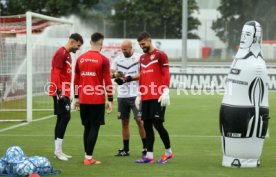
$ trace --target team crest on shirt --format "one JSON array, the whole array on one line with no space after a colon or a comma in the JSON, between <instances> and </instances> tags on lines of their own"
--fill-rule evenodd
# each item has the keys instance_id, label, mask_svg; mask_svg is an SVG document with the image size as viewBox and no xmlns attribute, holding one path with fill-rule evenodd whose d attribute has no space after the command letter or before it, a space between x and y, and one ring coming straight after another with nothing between
<instances>
[{"instance_id":1,"label":"team crest on shirt","mask_svg":"<svg viewBox=\"0 0 276 177\"><path fill-rule=\"evenodd\" d=\"M117 112L119 113L117 115L119 119L121 116L121 112Z\"/></svg>"},{"instance_id":2,"label":"team crest on shirt","mask_svg":"<svg viewBox=\"0 0 276 177\"><path fill-rule=\"evenodd\" d=\"M132 62L135 62L135 58L132 58Z\"/></svg>"},{"instance_id":3,"label":"team crest on shirt","mask_svg":"<svg viewBox=\"0 0 276 177\"><path fill-rule=\"evenodd\" d=\"M155 56L153 53L150 57L151 61L152 60L156 57Z\"/></svg>"}]
</instances>

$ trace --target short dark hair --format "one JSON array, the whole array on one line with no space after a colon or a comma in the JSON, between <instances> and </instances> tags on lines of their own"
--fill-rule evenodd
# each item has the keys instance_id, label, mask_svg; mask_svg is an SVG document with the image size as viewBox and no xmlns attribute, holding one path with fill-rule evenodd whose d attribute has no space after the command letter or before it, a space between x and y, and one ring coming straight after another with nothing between
<instances>
[{"instance_id":1,"label":"short dark hair","mask_svg":"<svg viewBox=\"0 0 276 177\"><path fill-rule=\"evenodd\" d=\"M74 33L70 35L69 39L72 39L76 41L80 41L82 45L83 43L83 39L81 35L77 33Z\"/></svg>"},{"instance_id":2,"label":"short dark hair","mask_svg":"<svg viewBox=\"0 0 276 177\"><path fill-rule=\"evenodd\" d=\"M102 39L104 39L104 35L102 33L96 32L92 34L91 37L91 41L93 42L97 42Z\"/></svg>"},{"instance_id":3,"label":"short dark hair","mask_svg":"<svg viewBox=\"0 0 276 177\"><path fill-rule=\"evenodd\" d=\"M150 33L145 31L143 32L142 32L138 35L137 40L139 42L145 39L150 39L151 37Z\"/></svg>"}]
</instances>

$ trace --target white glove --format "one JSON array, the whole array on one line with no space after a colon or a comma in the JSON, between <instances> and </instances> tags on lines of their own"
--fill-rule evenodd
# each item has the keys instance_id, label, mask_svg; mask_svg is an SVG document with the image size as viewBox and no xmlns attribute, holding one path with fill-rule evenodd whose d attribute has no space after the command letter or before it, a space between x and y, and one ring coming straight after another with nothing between
<instances>
[{"instance_id":1,"label":"white glove","mask_svg":"<svg viewBox=\"0 0 276 177\"><path fill-rule=\"evenodd\" d=\"M80 109L79 106L80 106L79 99L77 98L75 98L71 105L71 110L79 110Z\"/></svg>"},{"instance_id":2,"label":"white glove","mask_svg":"<svg viewBox=\"0 0 276 177\"><path fill-rule=\"evenodd\" d=\"M138 110L139 110L141 102L141 94L139 91L138 94L135 100L135 105Z\"/></svg>"},{"instance_id":3,"label":"white glove","mask_svg":"<svg viewBox=\"0 0 276 177\"><path fill-rule=\"evenodd\" d=\"M161 107L164 107L170 105L170 102L169 89L167 88L166 87L163 91L162 95L159 97L158 102L160 102L161 103Z\"/></svg>"},{"instance_id":4,"label":"white glove","mask_svg":"<svg viewBox=\"0 0 276 177\"><path fill-rule=\"evenodd\" d=\"M106 110L107 115L108 114L112 112L113 110L113 102L109 101L107 102L106 103L105 108Z\"/></svg>"}]
</instances>

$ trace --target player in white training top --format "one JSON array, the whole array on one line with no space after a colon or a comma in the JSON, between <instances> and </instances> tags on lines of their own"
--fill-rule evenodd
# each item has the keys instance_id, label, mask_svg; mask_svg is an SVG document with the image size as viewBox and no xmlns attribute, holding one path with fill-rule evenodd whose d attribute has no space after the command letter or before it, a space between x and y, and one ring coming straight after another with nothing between
<instances>
[{"instance_id":1,"label":"player in white training top","mask_svg":"<svg viewBox=\"0 0 276 177\"><path fill-rule=\"evenodd\" d=\"M145 131L143 126L143 122L141 119L141 110L136 108L135 103L136 96L138 95L138 90L139 84L138 86L139 74L139 66L140 54L134 52L132 46L132 42L129 40L124 40L121 45L122 55L117 56L111 64L111 68L112 78L116 78L114 80L118 85L118 99L117 97L118 105L118 118L121 119L122 123L123 148L118 150L118 153L114 156L129 156L129 145L130 133L129 128L130 110L133 110L134 117L138 126L139 132L143 145L142 155L145 155L146 153Z\"/></svg>"}]
</instances>

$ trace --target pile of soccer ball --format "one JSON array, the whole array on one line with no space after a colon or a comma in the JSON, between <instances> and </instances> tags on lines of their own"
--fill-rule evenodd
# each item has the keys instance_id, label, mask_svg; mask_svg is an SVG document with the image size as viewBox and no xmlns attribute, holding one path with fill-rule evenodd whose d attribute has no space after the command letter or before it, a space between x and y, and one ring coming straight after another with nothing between
<instances>
[{"instance_id":1,"label":"pile of soccer ball","mask_svg":"<svg viewBox=\"0 0 276 177\"><path fill-rule=\"evenodd\" d=\"M50 163L50 161L45 157L35 156L31 157L27 157L23 151L19 146L12 146L7 149L6 153L0 160L0 176L2 175L17 176L28 176L33 173L36 173L40 175L52 174L56 174L61 172L57 170L54 170Z\"/></svg>"}]
</instances>

